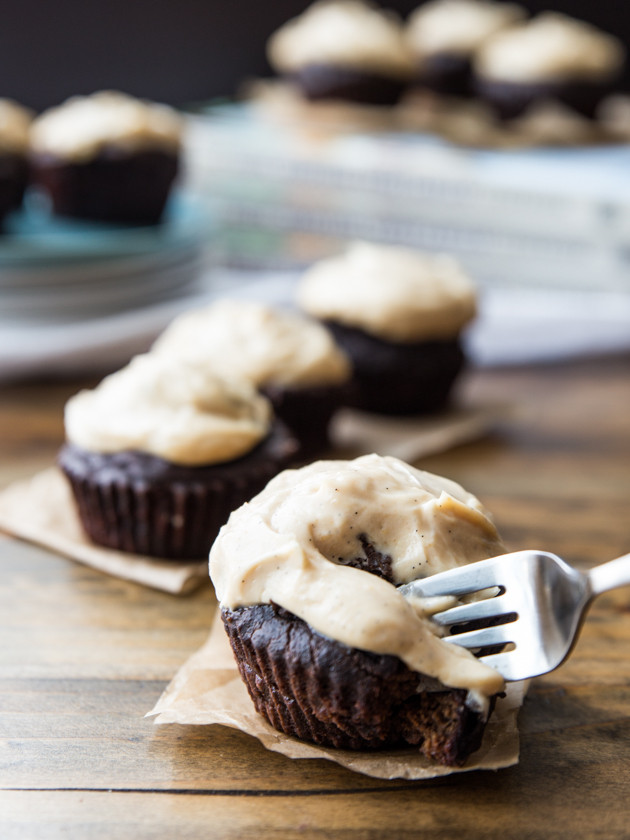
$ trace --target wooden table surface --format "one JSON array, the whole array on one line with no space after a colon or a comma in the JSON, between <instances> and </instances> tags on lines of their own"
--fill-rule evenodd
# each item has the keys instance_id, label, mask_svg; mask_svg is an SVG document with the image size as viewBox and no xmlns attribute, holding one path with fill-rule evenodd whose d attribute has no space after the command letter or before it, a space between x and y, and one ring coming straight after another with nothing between
<instances>
[{"instance_id":1,"label":"wooden table surface","mask_svg":"<svg viewBox=\"0 0 630 840\"><path fill-rule=\"evenodd\" d=\"M27 544L0 539L0 838L12 838L298 838L405 838L620 838L630 836L630 588L597 600L572 658L557 672L534 681L519 718L522 742L520 765L502 771L461 774L434 782L380 781L358 775L322 760L293 761L268 751L246 735L221 727L156 726L144 717L176 670L205 639L216 606L210 588L181 599L106 576ZM626 356L568 364L477 372L468 376L463 391L477 399L512 403L518 413L485 438L423 461L417 465L453 478L480 497L492 511L509 548L538 547L554 551L583 567L605 561L630 550L630 358ZM62 437L62 407L78 383L4 386L0 391L0 486L50 464Z\"/></svg>"}]
</instances>

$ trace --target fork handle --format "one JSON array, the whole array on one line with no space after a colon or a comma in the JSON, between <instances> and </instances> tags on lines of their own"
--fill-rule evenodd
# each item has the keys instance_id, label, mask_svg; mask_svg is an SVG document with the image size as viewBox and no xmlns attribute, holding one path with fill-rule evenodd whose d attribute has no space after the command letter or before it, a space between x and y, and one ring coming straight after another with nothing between
<instances>
[{"instance_id":1,"label":"fork handle","mask_svg":"<svg viewBox=\"0 0 630 840\"><path fill-rule=\"evenodd\" d=\"M587 572L587 576L589 581L592 597L598 595L615 588L630 584L630 554L626 554L616 559L595 567Z\"/></svg>"}]
</instances>

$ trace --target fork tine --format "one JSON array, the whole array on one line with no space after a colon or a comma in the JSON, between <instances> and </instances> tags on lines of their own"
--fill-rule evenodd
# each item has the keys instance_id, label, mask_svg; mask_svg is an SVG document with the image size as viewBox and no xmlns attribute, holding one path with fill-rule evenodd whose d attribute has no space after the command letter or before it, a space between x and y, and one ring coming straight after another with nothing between
<instances>
[{"instance_id":1,"label":"fork tine","mask_svg":"<svg viewBox=\"0 0 630 840\"><path fill-rule=\"evenodd\" d=\"M445 595L455 595L469 593L497 585L498 578L497 574L501 569L505 569L505 555L481 561L446 571L439 574L416 580L399 588L405 596L429 597Z\"/></svg>"},{"instance_id":2,"label":"fork tine","mask_svg":"<svg viewBox=\"0 0 630 840\"><path fill-rule=\"evenodd\" d=\"M496 626L489 627L444 637L443 640L452 643L468 648L480 648L508 643L513 641L512 635L510 631L510 623Z\"/></svg>"},{"instance_id":3,"label":"fork tine","mask_svg":"<svg viewBox=\"0 0 630 840\"><path fill-rule=\"evenodd\" d=\"M507 681L519 680L532 677L531 668L528 667L529 663L525 664L520 661L518 656L513 656L517 651L513 651L501 652L479 657L480 660L500 673Z\"/></svg>"},{"instance_id":4,"label":"fork tine","mask_svg":"<svg viewBox=\"0 0 630 840\"><path fill-rule=\"evenodd\" d=\"M514 611L509 606L507 597L504 595L500 595L482 600L472 602L468 604L460 605L435 614L432 617L433 621L442 626L448 626L479 619L504 615Z\"/></svg>"}]
</instances>

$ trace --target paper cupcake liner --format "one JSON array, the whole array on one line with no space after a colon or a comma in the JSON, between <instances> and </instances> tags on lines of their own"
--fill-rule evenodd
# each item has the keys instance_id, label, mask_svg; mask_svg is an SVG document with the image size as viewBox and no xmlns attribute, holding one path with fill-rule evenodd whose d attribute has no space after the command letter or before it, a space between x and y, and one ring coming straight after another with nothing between
<instances>
[{"instance_id":1,"label":"paper cupcake liner","mask_svg":"<svg viewBox=\"0 0 630 840\"><path fill-rule=\"evenodd\" d=\"M322 63L307 64L295 71L290 78L304 97L310 101L331 100L341 100L375 106L394 106L400 99L406 87L406 80L394 77L345 66Z\"/></svg>"},{"instance_id":2,"label":"paper cupcake liner","mask_svg":"<svg viewBox=\"0 0 630 840\"><path fill-rule=\"evenodd\" d=\"M299 457L304 458L330 448L329 428L334 412L345 402L346 390L345 385L330 385L299 387L268 385L261 389L264 394L271 402L275 413L291 430L299 441L300 446Z\"/></svg>"},{"instance_id":3,"label":"paper cupcake liner","mask_svg":"<svg viewBox=\"0 0 630 840\"><path fill-rule=\"evenodd\" d=\"M386 341L371 335L359 329L327 320L324 324L331 330L337 342L350 358L353 366L353 375L349 390L348 405L368 411L391 415L410 415L434 412L445 406L455 381L465 364L465 357L458 337L442 341L430 341L408 344Z\"/></svg>"},{"instance_id":4,"label":"paper cupcake liner","mask_svg":"<svg viewBox=\"0 0 630 840\"><path fill-rule=\"evenodd\" d=\"M63 216L123 224L155 224L160 220L173 182L178 172L178 156L176 152L149 149L127 154L113 147L104 149L88 161L79 163L47 155L34 155L33 160L33 179L49 196L55 213Z\"/></svg>"},{"instance_id":5,"label":"paper cupcake liner","mask_svg":"<svg viewBox=\"0 0 630 840\"><path fill-rule=\"evenodd\" d=\"M69 481L83 527L93 543L126 552L176 560L206 557L221 526L227 521L230 513L262 489L277 472L286 467L298 444L282 424L276 424L270 436L253 451L235 461L203 467L182 467L142 453L128 452L108 454L93 453L67 444L59 455L59 465Z\"/></svg>"},{"instance_id":6,"label":"paper cupcake liner","mask_svg":"<svg viewBox=\"0 0 630 840\"><path fill-rule=\"evenodd\" d=\"M474 82L476 92L480 98L492 106L501 119L509 120L521 116L536 103L543 101L557 101L567 106L587 118L594 119L598 107L603 99L612 94L616 86L608 79L598 81L578 80L514 82L477 77Z\"/></svg>"},{"instance_id":7,"label":"paper cupcake liner","mask_svg":"<svg viewBox=\"0 0 630 840\"><path fill-rule=\"evenodd\" d=\"M258 712L276 729L289 735L327 747L355 750L386 749L414 744L429 757L449 766L459 766L481 743L485 722L480 714L466 705L466 691L435 687L434 681L426 679L426 690L419 690L423 677L409 670L397 657L378 655L350 648L316 633L301 619L273 605L258 605L231 611L223 609L222 618L243 680Z\"/></svg>"}]
</instances>

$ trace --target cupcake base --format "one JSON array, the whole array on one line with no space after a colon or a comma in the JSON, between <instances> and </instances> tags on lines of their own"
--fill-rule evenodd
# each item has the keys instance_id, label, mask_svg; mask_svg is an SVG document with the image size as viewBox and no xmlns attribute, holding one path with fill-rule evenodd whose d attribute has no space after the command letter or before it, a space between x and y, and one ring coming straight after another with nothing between
<instances>
[{"instance_id":1,"label":"cupcake base","mask_svg":"<svg viewBox=\"0 0 630 840\"><path fill-rule=\"evenodd\" d=\"M305 98L312 101L333 99L349 101L367 105L391 106L397 103L407 85L403 80L347 67L324 64L309 64L301 68L292 75L291 79Z\"/></svg>"},{"instance_id":2,"label":"cupcake base","mask_svg":"<svg viewBox=\"0 0 630 840\"><path fill-rule=\"evenodd\" d=\"M453 53L437 53L424 59L416 80L419 86L440 95L458 97L469 97L473 94L471 80L472 71L469 57Z\"/></svg>"},{"instance_id":3,"label":"cupcake base","mask_svg":"<svg viewBox=\"0 0 630 840\"><path fill-rule=\"evenodd\" d=\"M273 603L241 607L234 610L222 608L221 615L240 673L257 710L276 729L292 736L328 747L355 750L369 750L416 746L426 757L448 766L459 766L481 745L487 715L468 706L466 690L449 689L434 679L412 671L396 656L377 654L353 648L318 633L299 617ZM392 558L376 550L366 534L358 536L364 554L337 560L392 582Z\"/></svg>"},{"instance_id":4,"label":"cupcake base","mask_svg":"<svg viewBox=\"0 0 630 840\"><path fill-rule=\"evenodd\" d=\"M233 610L222 609L222 617L241 675L257 710L275 728L289 735L328 747L356 750L368 750L415 746L429 758L447 766L459 766L481 745L485 723L484 717L466 704L466 691L447 688L409 669L395 656L375 654L351 648L317 633L299 618L275 605L257 605Z\"/></svg>"},{"instance_id":5,"label":"cupcake base","mask_svg":"<svg viewBox=\"0 0 630 840\"><path fill-rule=\"evenodd\" d=\"M0 223L8 213L19 208L23 199L29 175L28 163L24 155L8 152L0 153Z\"/></svg>"},{"instance_id":6,"label":"cupcake base","mask_svg":"<svg viewBox=\"0 0 630 840\"><path fill-rule=\"evenodd\" d=\"M501 119L508 120L522 116L534 103L551 100L559 102L580 114L590 119L594 118L599 105L604 98L613 92L614 86L610 81L602 82L574 81L523 83L507 82L478 78L474 82L476 92L480 98L492 106Z\"/></svg>"},{"instance_id":7,"label":"cupcake base","mask_svg":"<svg viewBox=\"0 0 630 840\"><path fill-rule=\"evenodd\" d=\"M171 559L202 558L206 556L220 528L227 520L231 512L261 490L275 474L286 467L297 451L297 443L285 427L278 422L269 437L253 450L240 458L229 462L197 467L180 466L148 454L134 451L105 454L91 452L67 443L59 453L58 464L70 482L83 528L94 543L121 551Z\"/></svg>"},{"instance_id":8,"label":"cupcake base","mask_svg":"<svg viewBox=\"0 0 630 840\"><path fill-rule=\"evenodd\" d=\"M391 415L414 415L434 412L444 407L447 402L454 383L464 365L465 359L459 338L441 341L430 341L408 344L389 342L371 335L361 330L331 321L325 321L337 342L350 358L353 366L353 377L346 404L367 411Z\"/></svg>"},{"instance_id":9,"label":"cupcake base","mask_svg":"<svg viewBox=\"0 0 630 840\"><path fill-rule=\"evenodd\" d=\"M33 165L33 180L49 195L53 210L58 215L94 221L134 225L151 225L159 222L179 166L177 153L159 150L151 150L128 153L112 147L105 148L95 157L85 162L74 162L45 155L34 156Z\"/></svg>"},{"instance_id":10,"label":"cupcake base","mask_svg":"<svg viewBox=\"0 0 630 840\"><path fill-rule=\"evenodd\" d=\"M275 415L288 426L301 445L296 457L303 459L330 448L329 425L334 413L344 401L345 387L337 385L324 386L293 387L274 385L267 385L260 390L271 401Z\"/></svg>"}]
</instances>

